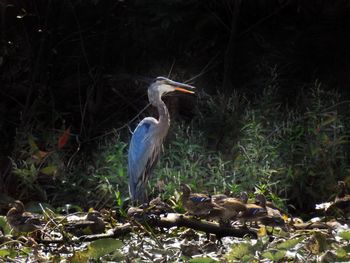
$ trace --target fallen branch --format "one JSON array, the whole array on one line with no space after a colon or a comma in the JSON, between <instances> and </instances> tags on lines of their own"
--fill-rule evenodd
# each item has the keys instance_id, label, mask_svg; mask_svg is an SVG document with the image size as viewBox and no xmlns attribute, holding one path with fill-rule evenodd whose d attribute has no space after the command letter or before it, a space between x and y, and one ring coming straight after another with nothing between
<instances>
[{"instance_id":1,"label":"fallen branch","mask_svg":"<svg viewBox=\"0 0 350 263\"><path fill-rule=\"evenodd\" d=\"M185 227L204 232L209 234L215 234L217 238L221 238L226 236L243 237L248 235L256 239L257 235L256 231L246 228L237 228L221 226L218 223L201 220L180 214L171 213L166 216L156 217L145 217L141 220L139 219L136 221L140 224L147 224L148 226L165 228L178 227ZM115 227L114 229L110 229L107 233L88 235L84 235L73 239L68 241L74 243L84 242L88 242L100 239L107 238L116 238L127 235L136 228L131 223L127 223L120 226ZM67 240L61 239L43 239L38 242L43 243L66 243Z\"/></svg>"},{"instance_id":2,"label":"fallen branch","mask_svg":"<svg viewBox=\"0 0 350 263\"><path fill-rule=\"evenodd\" d=\"M179 214L174 213L170 213L165 217L154 218L147 223L152 226L167 228L175 227L185 227L204 232L214 234L219 238L227 236L242 237L248 235L254 238L258 237L257 236L257 232L247 228L242 228L224 227L219 225L218 223L201 220Z\"/></svg>"},{"instance_id":3,"label":"fallen branch","mask_svg":"<svg viewBox=\"0 0 350 263\"><path fill-rule=\"evenodd\" d=\"M84 235L77 238L69 239L71 240L63 239L42 239L38 242L40 243L47 244L53 244L70 243L68 242L75 243L88 242L100 239L107 238L117 238L126 235L131 232L132 232L133 227L130 223L126 223L126 224L121 225L107 231L107 233L88 235Z\"/></svg>"},{"instance_id":4,"label":"fallen branch","mask_svg":"<svg viewBox=\"0 0 350 263\"><path fill-rule=\"evenodd\" d=\"M127 223L116 227L111 230L107 231L107 233L100 234L88 235L81 236L79 237L79 241L83 242L87 242L99 239L106 238L115 238L119 237L124 236L132 232L133 227L132 226L130 223Z\"/></svg>"},{"instance_id":5,"label":"fallen branch","mask_svg":"<svg viewBox=\"0 0 350 263\"><path fill-rule=\"evenodd\" d=\"M331 228L330 226L325 223L321 222L316 222L312 223L301 223L295 224L294 223L293 228L297 230L314 229L327 229Z\"/></svg>"}]
</instances>

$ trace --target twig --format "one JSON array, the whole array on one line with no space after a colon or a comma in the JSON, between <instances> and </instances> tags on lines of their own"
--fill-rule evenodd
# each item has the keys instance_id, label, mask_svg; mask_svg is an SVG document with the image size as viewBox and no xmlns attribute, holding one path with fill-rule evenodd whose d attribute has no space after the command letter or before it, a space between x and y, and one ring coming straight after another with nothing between
<instances>
[{"instance_id":1,"label":"twig","mask_svg":"<svg viewBox=\"0 0 350 263\"><path fill-rule=\"evenodd\" d=\"M200 72L200 73L185 81L185 83L188 83L196 79L209 71L213 66L212 65L217 57L218 57L221 52L219 51L204 67Z\"/></svg>"}]
</instances>

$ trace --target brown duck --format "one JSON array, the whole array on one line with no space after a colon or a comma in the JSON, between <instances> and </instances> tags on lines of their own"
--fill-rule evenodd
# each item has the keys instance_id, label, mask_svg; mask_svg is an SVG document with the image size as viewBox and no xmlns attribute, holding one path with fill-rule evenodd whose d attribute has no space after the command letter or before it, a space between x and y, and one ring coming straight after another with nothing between
<instances>
[{"instance_id":1,"label":"brown duck","mask_svg":"<svg viewBox=\"0 0 350 263\"><path fill-rule=\"evenodd\" d=\"M214 203L218 203L217 202L222 200L228 198L228 196L224 194L214 194L216 195L212 195L211 198Z\"/></svg>"},{"instance_id":2,"label":"brown duck","mask_svg":"<svg viewBox=\"0 0 350 263\"><path fill-rule=\"evenodd\" d=\"M257 203L262 207L266 209L267 213L267 215L260 218L259 220L263 225L267 226L271 226L273 232L274 227L279 227L286 231L288 230L287 225L286 225L281 212L276 208L272 208L276 206L271 202L270 203L274 205L268 207L267 202L265 196L259 193L256 197Z\"/></svg>"},{"instance_id":3,"label":"brown duck","mask_svg":"<svg viewBox=\"0 0 350 263\"><path fill-rule=\"evenodd\" d=\"M91 230L92 234L99 234L105 232L105 223L102 217L101 213L95 210L91 210L93 211L89 211L86 217L86 220L92 222L93 222L89 227Z\"/></svg>"},{"instance_id":4,"label":"brown duck","mask_svg":"<svg viewBox=\"0 0 350 263\"><path fill-rule=\"evenodd\" d=\"M154 214L157 215L166 214L174 212L170 205L162 201L160 197L159 197L152 199L149 203L149 205L148 210Z\"/></svg>"},{"instance_id":5,"label":"brown duck","mask_svg":"<svg viewBox=\"0 0 350 263\"><path fill-rule=\"evenodd\" d=\"M215 209L209 214L213 214L220 218L220 221L226 224L228 224L230 220L234 220L240 213L244 213L246 210L246 205L239 200L235 198L233 198L227 197L229 198L222 199L215 202L216 206L217 205L222 209Z\"/></svg>"},{"instance_id":6,"label":"brown duck","mask_svg":"<svg viewBox=\"0 0 350 263\"><path fill-rule=\"evenodd\" d=\"M218 207L217 206L214 202L213 203L211 197L207 195L199 193L192 193L190 186L186 184L181 184L180 187L182 191L182 203L184 207L190 215L192 215L200 217L205 217L209 215L210 211L214 209L214 207Z\"/></svg>"},{"instance_id":7,"label":"brown duck","mask_svg":"<svg viewBox=\"0 0 350 263\"><path fill-rule=\"evenodd\" d=\"M10 204L11 208L7 213L6 216L7 221L11 227L15 232L32 232L36 230L38 230L42 228L41 223L39 219L39 216L29 213L31 212L26 212L24 206L22 202L18 200L17 200Z\"/></svg>"},{"instance_id":8,"label":"brown duck","mask_svg":"<svg viewBox=\"0 0 350 263\"><path fill-rule=\"evenodd\" d=\"M241 218L245 227L246 223L247 222L255 222L255 223L261 219L259 218L261 218L267 215L267 211L263 202L261 207L261 205L253 204L245 204L246 208L246 210L238 216ZM247 202L248 198L248 197L247 193L243 192L241 195L241 197L243 202Z\"/></svg>"},{"instance_id":9,"label":"brown duck","mask_svg":"<svg viewBox=\"0 0 350 263\"><path fill-rule=\"evenodd\" d=\"M338 186L337 184L338 192L333 203L328 207L326 211L326 215L333 215L347 218L350 214L350 196L348 193L346 185L344 181L338 181Z\"/></svg>"}]
</instances>

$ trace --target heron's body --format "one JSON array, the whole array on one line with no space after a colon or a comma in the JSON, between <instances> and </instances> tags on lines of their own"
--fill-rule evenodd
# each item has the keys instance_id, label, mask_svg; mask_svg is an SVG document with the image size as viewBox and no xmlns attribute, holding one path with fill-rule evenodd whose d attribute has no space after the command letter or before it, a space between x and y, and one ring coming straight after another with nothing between
<instances>
[{"instance_id":1,"label":"heron's body","mask_svg":"<svg viewBox=\"0 0 350 263\"><path fill-rule=\"evenodd\" d=\"M159 125L159 121L151 117L147 117L141 121L135 130L131 140L129 149L133 149L133 151L129 150L128 161L129 185L134 187L130 187L130 191L131 195L134 200L139 200L142 202L147 199L147 191L145 191L143 182L146 182L148 176L153 170L158 161L160 148L167 132L169 127L167 124L166 133L164 134L160 134L157 132ZM155 133L157 137L156 140L152 137L148 135ZM137 174L139 176L129 176L133 174Z\"/></svg>"},{"instance_id":2,"label":"heron's body","mask_svg":"<svg viewBox=\"0 0 350 263\"><path fill-rule=\"evenodd\" d=\"M170 125L170 116L167 108L165 104L162 100L162 96L170 92L179 91L192 94L194 92L186 90L180 87L193 89L192 86L176 82L159 76L154 83L152 83L148 89L148 97L151 104L157 108L159 114L159 118L158 120L152 117L146 117L140 122L133 133L129 147L128 158L128 165L129 187L131 198L134 202L142 203L147 201L147 197L146 184L159 159L159 153L164 139L168 132Z\"/></svg>"}]
</instances>

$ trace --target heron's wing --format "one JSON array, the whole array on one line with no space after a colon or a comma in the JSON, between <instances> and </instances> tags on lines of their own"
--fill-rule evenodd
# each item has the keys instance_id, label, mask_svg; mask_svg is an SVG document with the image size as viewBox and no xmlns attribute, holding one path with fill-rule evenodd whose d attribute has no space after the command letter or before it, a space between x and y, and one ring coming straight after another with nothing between
<instances>
[{"instance_id":1,"label":"heron's wing","mask_svg":"<svg viewBox=\"0 0 350 263\"><path fill-rule=\"evenodd\" d=\"M153 135L155 126L158 123L156 119L152 118L144 118L139 124L135 130L131 139L128 155L128 168L129 182L130 192L133 198L134 198L138 189L139 184L144 182L149 178L146 178L155 166L158 156L158 145L156 139Z\"/></svg>"}]
</instances>

